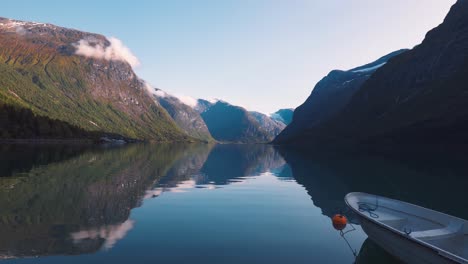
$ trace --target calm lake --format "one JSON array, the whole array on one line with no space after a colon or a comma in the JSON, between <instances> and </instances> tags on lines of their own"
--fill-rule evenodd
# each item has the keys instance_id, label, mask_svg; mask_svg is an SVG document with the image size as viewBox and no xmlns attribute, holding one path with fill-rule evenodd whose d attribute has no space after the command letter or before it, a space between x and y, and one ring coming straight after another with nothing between
<instances>
[{"instance_id":1,"label":"calm lake","mask_svg":"<svg viewBox=\"0 0 468 264\"><path fill-rule=\"evenodd\" d=\"M182 144L152 145L135 144L121 147L38 146L14 145L0 146L0 260L6 263L281 263L399 263L369 239L346 208L343 198L348 192L362 191L399 199L468 219L468 200L465 196L468 182L466 161L444 157L391 159L375 156L332 154L312 154L290 149L279 149L263 145L234 145ZM340 212L347 215L355 229L345 235L347 242L331 224L331 216Z\"/></svg>"}]
</instances>

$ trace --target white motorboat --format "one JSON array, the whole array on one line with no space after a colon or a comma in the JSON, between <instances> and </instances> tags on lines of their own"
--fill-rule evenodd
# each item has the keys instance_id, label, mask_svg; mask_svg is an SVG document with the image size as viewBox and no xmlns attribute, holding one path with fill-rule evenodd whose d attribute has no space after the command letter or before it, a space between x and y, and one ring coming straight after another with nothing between
<instances>
[{"instance_id":1,"label":"white motorboat","mask_svg":"<svg viewBox=\"0 0 468 264\"><path fill-rule=\"evenodd\" d=\"M410 263L468 263L468 221L436 211L405 202L370 194L354 192L346 195L345 201L350 208L358 215L363 229L372 240L391 254L405 262Z\"/></svg>"}]
</instances>

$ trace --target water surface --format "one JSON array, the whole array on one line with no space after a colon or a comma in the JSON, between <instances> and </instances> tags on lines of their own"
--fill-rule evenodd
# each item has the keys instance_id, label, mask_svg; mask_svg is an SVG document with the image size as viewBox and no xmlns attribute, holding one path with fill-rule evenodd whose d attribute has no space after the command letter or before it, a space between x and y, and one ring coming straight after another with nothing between
<instances>
[{"instance_id":1,"label":"water surface","mask_svg":"<svg viewBox=\"0 0 468 264\"><path fill-rule=\"evenodd\" d=\"M352 155L319 155L261 145L234 145L180 144L150 145L136 144L117 148L96 147L91 149L74 146L0 146L0 258L6 263L199 263L354 263L397 263L395 259L369 240L343 202L344 194L353 191L365 191L408 201L468 219L467 199L460 199L468 182L464 163L448 159L391 159L374 156ZM337 213L347 214L356 230L345 234L351 248L332 226L330 217Z\"/></svg>"}]
</instances>

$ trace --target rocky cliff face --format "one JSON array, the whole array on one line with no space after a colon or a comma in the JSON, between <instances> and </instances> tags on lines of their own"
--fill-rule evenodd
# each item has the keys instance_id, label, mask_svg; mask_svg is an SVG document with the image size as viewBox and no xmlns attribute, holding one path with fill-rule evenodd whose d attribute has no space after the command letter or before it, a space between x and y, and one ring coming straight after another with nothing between
<instances>
[{"instance_id":1,"label":"rocky cliff face","mask_svg":"<svg viewBox=\"0 0 468 264\"><path fill-rule=\"evenodd\" d=\"M206 125L199 112L198 112L190 106L183 103L177 98L166 93L161 90L155 89L156 94L153 93L154 99L159 105L165 109L179 127L183 130L190 136L194 138L206 141L212 141L214 140L209 131Z\"/></svg>"},{"instance_id":2,"label":"rocky cliff face","mask_svg":"<svg viewBox=\"0 0 468 264\"><path fill-rule=\"evenodd\" d=\"M332 70L329 74L316 84L311 94L303 104L295 109L291 124L274 140L277 142L285 142L293 139L306 130L315 127L328 120L341 111L349 102L352 97L362 86L364 82L368 80L375 71L386 64L388 60L406 51L402 49L386 55L373 62L347 71L337 70Z\"/></svg>"},{"instance_id":3,"label":"rocky cliff face","mask_svg":"<svg viewBox=\"0 0 468 264\"><path fill-rule=\"evenodd\" d=\"M253 111L250 111L249 114L250 114L259 122L261 126L270 136L272 138L276 137L286 126L283 122L275 120L269 116L265 115L265 114Z\"/></svg>"},{"instance_id":4,"label":"rocky cliff face","mask_svg":"<svg viewBox=\"0 0 468 264\"><path fill-rule=\"evenodd\" d=\"M159 140L184 140L184 135L161 107L157 106L147 93L144 83L135 75L130 64L134 64L136 58L125 56L125 47L116 39L108 39L101 35L39 23L25 22L0 18L0 95L0 103L31 110L38 115L63 121L89 131L101 131L115 133L133 138Z\"/></svg>"}]
</instances>

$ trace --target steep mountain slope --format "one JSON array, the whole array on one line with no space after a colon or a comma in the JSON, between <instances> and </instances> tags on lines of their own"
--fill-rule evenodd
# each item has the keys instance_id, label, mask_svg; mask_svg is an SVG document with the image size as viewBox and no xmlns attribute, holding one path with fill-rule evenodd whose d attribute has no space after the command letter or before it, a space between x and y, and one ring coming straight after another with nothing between
<instances>
[{"instance_id":1,"label":"steep mountain slope","mask_svg":"<svg viewBox=\"0 0 468 264\"><path fill-rule=\"evenodd\" d=\"M187 105L182 102L176 97L170 95L159 89L155 89L153 93L154 99L161 106L165 109L179 127L183 130L190 136L199 139L207 141L212 141L214 140L209 131L206 125L199 112Z\"/></svg>"},{"instance_id":2,"label":"steep mountain slope","mask_svg":"<svg viewBox=\"0 0 468 264\"><path fill-rule=\"evenodd\" d=\"M428 32L423 42L412 50L395 57L374 73L371 77L353 97L345 108L331 121L315 129L304 130L302 134L289 142L296 143L307 141L316 144L356 143L387 144L391 145L426 144L460 145L468 143L468 95L468 0L459 0L452 8L442 24Z\"/></svg>"},{"instance_id":3,"label":"steep mountain slope","mask_svg":"<svg viewBox=\"0 0 468 264\"><path fill-rule=\"evenodd\" d=\"M265 115L265 114L253 111L249 111L249 114L253 116L265 131L274 138L277 135L287 126L282 122L275 120L269 116Z\"/></svg>"},{"instance_id":4,"label":"steep mountain slope","mask_svg":"<svg viewBox=\"0 0 468 264\"><path fill-rule=\"evenodd\" d=\"M294 109L290 108L286 108L288 109L281 109L270 115L271 119L282 123L286 125L286 126L290 124L291 123L293 119Z\"/></svg>"},{"instance_id":5,"label":"steep mountain slope","mask_svg":"<svg viewBox=\"0 0 468 264\"><path fill-rule=\"evenodd\" d=\"M155 104L151 97L147 94L144 84L134 73L131 66L136 58L126 58L128 51L117 39L108 39L103 36L59 27L53 25L19 21L0 18L0 103L30 110L36 115L43 116L53 120L59 120L87 131L100 131L114 133L133 138L157 140L184 140L188 138L176 126L164 110Z\"/></svg>"},{"instance_id":6,"label":"steep mountain slope","mask_svg":"<svg viewBox=\"0 0 468 264\"><path fill-rule=\"evenodd\" d=\"M452 8L442 24L427 33L424 41L409 52L397 57L376 73L363 87L350 103L341 119L346 119L365 129L366 133L362 134L354 129L350 129L350 134L355 138L362 141L387 141L397 143L446 143L453 144L468 143L467 133L468 129L468 85L468 0L459 0Z\"/></svg>"},{"instance_id":7,"label":"steep mountain slope","mask_svg":"<svg viewBox=\"0 0 468 264\"><path fill-rule=\"evenodd\" d=\"M388 60L406 51L402 49L386 55L373 62L347 71L333 70L329 74L316 84L311 94L304 103L295 110L292 122L288 126L275 140L277 142L282 142L294 137L301 133L306 129L316 126L327 120L344 108L351 98L361 87L366 80L378 69L387 63Z\"/></svg>"},{"instance_id":8,"label":"steep mountain slope","mask_svg":"<svg viewBox=\"0 0 468 264\"><path fill-rule=\"evenodd\" d=\"M243 108L238 106L235 106L223 101L209 102L210 101L200 99L195 109L200 112L211 134L216 140L224 142L245 143L263 143L271 141L284 126L284 125L272 120L267 116L260 113L250 112Z\"/></svg>"}]
</instances>

